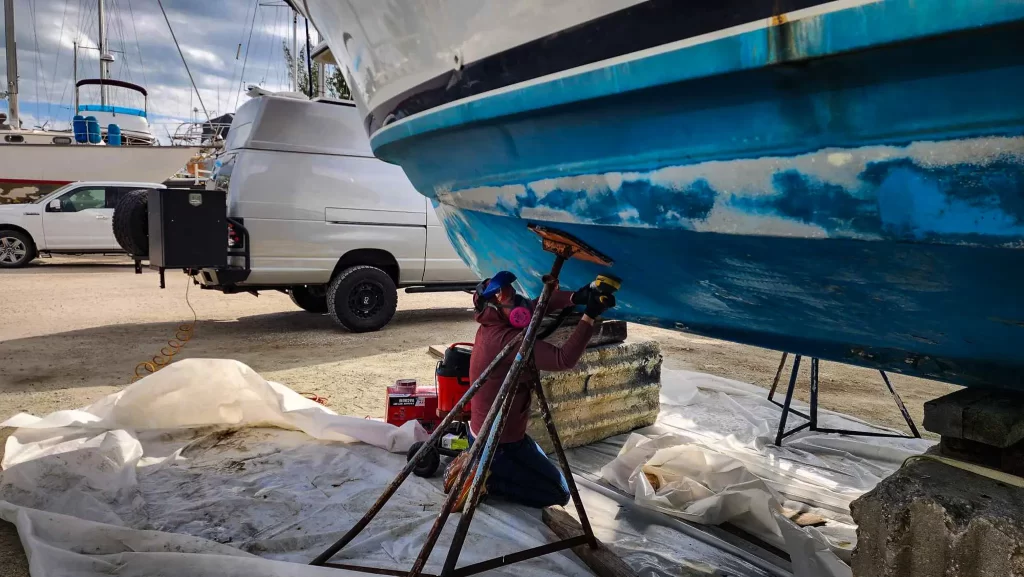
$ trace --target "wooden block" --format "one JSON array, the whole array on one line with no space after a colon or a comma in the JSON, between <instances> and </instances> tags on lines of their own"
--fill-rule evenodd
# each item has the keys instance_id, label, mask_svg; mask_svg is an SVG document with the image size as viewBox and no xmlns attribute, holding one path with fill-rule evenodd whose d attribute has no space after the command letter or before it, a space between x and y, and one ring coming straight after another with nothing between
<instances>
[{"instance_id":1,"label":"wooden block","mask_svg":"<svg viewBox=\"0 0 1024 577\"><path fill-rule=\"evenodd\" d=\"M819 515L813 513L783 508L782 514L799 526L803 527L810 526L818 526L826 524L826 519Z\"/></svg>"},{"instance_id":2,"label":"wooden block","mask_svg":"<svg viewBox=\"0 0 1024 577\"><path fill-rule=\"evenodd\" d=\"M604 544L598 540L597 547L592 549L587 545L578 546L571 549L598 577L637 577L636 573ZM583 534L582 525L562 507L556 506L543 509L542 518L545 524L562 540Z\"/></svg>"},{"instance_id":3,"label":"wooden block","mask_svg":"<svg viewBox=\"0 0 1024 577\"><path fill-rule=\"evenodd\" d=\"M446 345L432 345L427 348L427 353L432 356L439 359L443 359L445 352L449 346Z\"/></svg>"},{"instance_id":4,"label":"wooden block","mask_svg":"<svg viewBox=\"0 0 1024 577\"><path fill-rule=\"evenodd\" d=\"M1024 412L1020 411L1024 403L1024 394L1010 391L979 389L963 389L927 402L924 407L924 428L947 438L960 439L1004 449L1024 441Z\"/></svg>"}]
</instances>

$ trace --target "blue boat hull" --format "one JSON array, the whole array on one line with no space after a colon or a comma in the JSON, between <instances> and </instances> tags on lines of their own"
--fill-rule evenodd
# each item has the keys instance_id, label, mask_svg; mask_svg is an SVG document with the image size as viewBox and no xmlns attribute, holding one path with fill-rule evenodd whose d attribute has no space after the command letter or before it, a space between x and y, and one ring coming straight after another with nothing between
<instances>
[{"instance_id":1,"label":"blue boat hull","mask_svg":"<svg viewBox=\"0 0 1024 577\"><path fill-rule=\"evenodd\" d=\"M861 2L849 0L648 51L458 100L371 130L375 154L402 166L418 190L434 200L456 249L482 276L503 268L518 272L528 292L539 291L538 277L551 263L525 224L533 221L568 231L616 260L612 272L625 280L615 317L739 342L966 385L1024 389L1024 29L1024 3L1008 1ZM565 268L565 285L583 284L599 270L587 263L573 263Z\"/></svg>"}]
</instances>

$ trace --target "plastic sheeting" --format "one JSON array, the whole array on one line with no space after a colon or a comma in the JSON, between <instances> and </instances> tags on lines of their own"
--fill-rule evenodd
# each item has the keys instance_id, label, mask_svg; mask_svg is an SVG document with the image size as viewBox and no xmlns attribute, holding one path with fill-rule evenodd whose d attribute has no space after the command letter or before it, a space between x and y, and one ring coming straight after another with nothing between
<instances>
[{"instance_id":1,"label":"plastic sheeting","mask_svg":"<svg viewBox=\"0 0 1024 577\"><path fill-rule=\"evenodd\" d=\"M262 576L341 575L346 573L304 565L358 520L404 463L404 450L426 434L413 423L399 429L381 422L338 415L234 361L183 360L84 409L58 412L42 418L19 414L3 425L21 427L8 439L0 483L0 518L16 524L34 575L173 575ZM780 411L756 387L701 374L665 370L661 416L655 427L571 451L570 460L590 479L600 470L608 482L646 508L699 523L731 522L790 552L796 575L843 575L835 553L851 549L854 530L846 513L849 501L872 487L908 455L922 452L928 442L802 434L792 437L782 449L770 445ZM725 533L714 527L701 528L716 538L688 532L585 487L581 489L597 534L644 576L724 574L758 577L785 573L749 554L735 555L716 545ZM410 477L377 519L335 559L388 568L409 568L442 501L437 481ZM539 512L494 500L481 506L461 558L464 564L546 543L555 538L539 520ZM504 574L589 575L573 555L563 552L497 571ZM812 509L830 518L824 528L800 529L779 514L784 508ZM449 523L426 570L438 571L455 525ZM852 428L867 426L838 415L823 414L823 425Z\"/></svg>"},{"instance_id":2,"label":"plastic sheeting","mask_svg":"<svg viewBox=\"0 0 1024 577\"><path fill-rule=\"evenodd\" d=\"M21 427L8 440L0 485L0 518L15 524L29 559L32 576L254 576L343 575L347 573L305 565L359 519L405 462L404 451L424 432L415 425L399 428L372 420L339 416L278 384L267 382L249 368L235 361L183 360L82 410L56 412L42 419L19 414L3 425ZM354 563L409 569L442 502L436 481L410 477L373 524L337 557ZM461 559L465 563L544 544L556 538L539 520L539 513L512 506L483 506L478 512ZM496 573L546 576L590 574L572 555L550 555ZM427 569L438 572L455 526L449 522Z\"/></svg>"},{"instance_id":3,"label":"plastic sheeting","mask_svg":"<svg viewBox=\"0 0 1024 577\"><path fill-rule=\"evenodd\" d=\"M805 432L789 437L782 448L773 445L781 410L766 399L766 391L752 385L700 373L664 370L663 374L662 411L655 426L627 437L617 456L600 470L602 479L634 497L638 504L691 522L714 525L728 522L789 553L797 577L850 576L846 563L855 544L855 528L848 515L850 502L900 466L907 457L925 451L932 442L918 439L865 438ZM824 427L871 431L880 430L850 417L819 410L820 425ZM786 514L798 511L814 512L826 519L823 528L798 527ZM802 421L796 416L790 427Z\"/></svg>"}]
</instances>

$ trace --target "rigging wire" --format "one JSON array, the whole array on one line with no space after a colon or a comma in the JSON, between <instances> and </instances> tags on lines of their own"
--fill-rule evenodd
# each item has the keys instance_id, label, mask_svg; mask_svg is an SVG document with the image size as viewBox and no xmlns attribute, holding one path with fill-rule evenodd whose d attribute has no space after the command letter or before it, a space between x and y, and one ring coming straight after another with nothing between
<instances>
[{"instance_id":1,"label":"rigging wire","mask_svg":"<svg viewBox=\"0 0 1024 577\"><path fill-rule=\"evenodd\" d=\"M117 33L121 48L120 53L122 56L120 60L120 74L129 81L134 82L132 77L129 59L125 56L128 52L125 43L125 35L123 19L123 13L117 0L111 0L112 6L112 12L116 15L114 31Z\"/></svg>"},{"instance_id":2,"label":"rigging wire","mask_svg":"<svg viewBox=\"0 0 1024 577\"><path fill-rule=\"evenodd\" d=\"M39 49L37 28L36 9L35 2L30 2L30 15L32 30L34 48L36 60L36 69L35 96L36 104L34 117L39 121L39 110L41 102L39 96L39 88L42 83L45 94L49 100L49 94L45 82L45 73L41 72L43 68L41 56ZM42 80L40 79L42 74Z\"/></svg>"},{"instance_id":3,"label":"rigging wire","mask_svg":"<svg viewBox=\"0 0 1024 577\"><path fill-rule=\"evenodd\" d=\"M242 41L245 37L245 33L246 23L249 19L248 7L244 18L241 22L240 34L237 45L230 81L229 87L235 85L235 77L238 67L238 62L241 56L240 52L241 52ZM230 102L230 91L225 94ZM255 6L258 6L260 0L255 0ZM220 105L218 102L218 107L220 110Z\"/></svg>"},{"instance_id":4,"label":"rigging wire","mask_svg":"<svg viewBox=\"0 0 1024 577\"><path fill-rule=\"evenodd\" d=\"M56 77L59 66L60 56L61 52L59 48L63 40L63 38L69 0L65 0L64 5L59 37L58 40L58 49L56 52L55 63L50 85L54 88L56 85ZM48 117L53 120L55 119L50 112L50 100L48 97ZM66 82L65 84L65 91L61 94L60 104L63 104L64 92L66 92Z\"/></svg>"},{"instance_id":5,"label":"rigging wire","mask_svg":"<svg viewBox=\"0 0 1024 577\"><path fill-rule=\"evenodd\" d=\"M138 53L140 66L142 73L144 86L145 84L148 88L148 79L146 76L146 69L141 48L141 44L138 38L137 29L132 6L131 0L127 0L132 26L133 34L134 35ZM127 58L126 54L125 58Z\"/></svg>"},{"instance_id":6,"label":"rigging wire","mask_svg":"<svg viewBox=\"0 0 1024 577\"><path fill-rule=\"evenodd\" d=\"M269 74L271 64L273 61L272 54L273 56L273 49L274 39L279 28L281 11L279 10L275 10L274 23L270 36L270 49L267 60L267 64L260 84L264 85Z\"/></svg>"},{"instance_id":7,"label":"rigging wire","mask_svg":"<svg viewBox=\"0 0 1024 577\"><path fill-rule=\"evenodd\" d=\"M246 44L246 50L241 73L238 91L236 94L235 105L234 107L236 111L238 107L238 101L241 94L244 83L244 73L247 62L249 50L251 43L253 27L255 22L256 12L258 12L259 4L259 0L256 0L256 5L252 17L252 22L250 26L249 37Z\"/></svg>"},{"instance_id":8,"label":"rigging wire","mask_svg":"<svg viewBox=\"0 0 1024 577\"><path fill-rule=\"evenodd\" d=\"M186 60L174 33L173 28L168 17L161 0L157 0L159 6L167 24L173 40L188 74L194 90L206 117L208 122L210 120L210 116L206 108L195 82Z\"/></svg>"}]
</instances>

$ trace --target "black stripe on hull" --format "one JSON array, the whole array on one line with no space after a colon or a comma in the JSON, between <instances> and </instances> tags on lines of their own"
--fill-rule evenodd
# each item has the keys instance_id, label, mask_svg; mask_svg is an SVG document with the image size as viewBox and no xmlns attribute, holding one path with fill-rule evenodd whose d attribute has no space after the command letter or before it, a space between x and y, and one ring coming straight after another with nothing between
<instances>
[{"instance_id":1,"label":"black stripe on hull","mask_svg":"<svg viewBox=\"0 0 1024 577\"><path fill-rule=\"evenodd\" d=\"M826 3L832 0L648 0L642 3L549 35L469 64L462 69L440 75L386 102L372 110L366 119L366 128L370 135L386 124L451 102L540 77L600 61Z\"/></svg>"}]
</instances>

